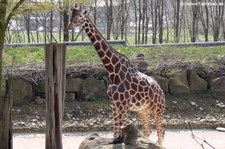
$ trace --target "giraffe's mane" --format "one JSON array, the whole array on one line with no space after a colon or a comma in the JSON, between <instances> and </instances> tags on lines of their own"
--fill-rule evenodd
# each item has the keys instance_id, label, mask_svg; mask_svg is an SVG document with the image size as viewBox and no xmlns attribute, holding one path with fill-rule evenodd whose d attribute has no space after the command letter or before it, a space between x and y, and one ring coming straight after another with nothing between
<instances>
[{"instance_id":1,"label":"giraffe's mane","mask_svg":"<svg viewBox=\"0 0 225 149\"><path fill-rule=\"evenodd\" d=\"M102 34L93 23L88 17L85 17L85 19L86 19L91 23L95 30L107 44L112 51L117 54L123 57L130 63L130 59L129 61L128 57L114 49L105 38Z\"/></svg>"}]
</instances>

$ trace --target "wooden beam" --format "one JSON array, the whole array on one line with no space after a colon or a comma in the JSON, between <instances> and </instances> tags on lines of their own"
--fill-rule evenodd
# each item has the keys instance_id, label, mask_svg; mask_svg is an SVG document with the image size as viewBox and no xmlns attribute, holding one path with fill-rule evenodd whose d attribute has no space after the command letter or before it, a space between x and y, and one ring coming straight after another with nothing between
<instances>
[{"instance_id":1,"label":"wooden beam","mask_svg":"<svg viewBox=\"0 0 225 149\"><path fill-rule=\"evenodd\" d=\"M65 76L66 52L66 46L63 44L50 43L45 46L45 54L46 76L46 101L47 99L46 106L46 117L47 115L46 122L46 149L62 149L62 119L64 102L65 92L65 82L66 74Z\"/></svg>"}]
</instances>

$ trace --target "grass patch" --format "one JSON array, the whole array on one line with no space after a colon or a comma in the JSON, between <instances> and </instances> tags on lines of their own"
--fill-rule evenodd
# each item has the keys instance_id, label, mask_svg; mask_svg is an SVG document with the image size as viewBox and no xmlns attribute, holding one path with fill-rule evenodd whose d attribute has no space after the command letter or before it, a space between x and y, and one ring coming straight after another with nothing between
<instances>
[{"instance_id":1,"label":"grass patch","mask_svg":"<svg viewBox=\"0 0 225 149\"><path fill-rule=\"evenodd\" d=\"M197 62L203 64L210 64L214 63L217 58L225 56L225 46L217 47L212 47L208 48L202 47L188 47L184 48L174 47L159 47L161 46L148 48L142 47L127 47L115 45L114 49L128 57L130 59L134 59L137 53L143 53L145 56L148 62L151 66L157 65L168 62L173 60L193 62ZM18 48L5 48L3 56L3 65L11 65L13 60L14 63L19 65L36 63L34 64L44 64L44 47L22 47ZM67 47L67 64L73 63L88 62L99 62L100 60L93 46L92 45L88 46L79 46Z\"/></svg>"}]
</instances>

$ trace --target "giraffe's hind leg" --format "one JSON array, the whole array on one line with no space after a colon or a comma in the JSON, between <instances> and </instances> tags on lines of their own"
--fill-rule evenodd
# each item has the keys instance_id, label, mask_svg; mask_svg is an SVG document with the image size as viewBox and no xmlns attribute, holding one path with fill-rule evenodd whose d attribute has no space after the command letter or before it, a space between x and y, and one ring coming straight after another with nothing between
<instances>
[{"instance_id":1,"label":"giraffe's hind leg","mask_svg":"<svg viewBox=\"0 0 225 149\"><path fill-rule=\"evenodd\" d=\"M162 144L164 137L165 129L163 123L163 112L156 112L158 113L153 113L153 116L155 121L155 125L157 132L158 139L157 142L161 147L162 145Z\"/></svg>"},{"instance_id":2,"label":"giraffe's hind leg","mask_svg":"<svg viewBox=\"0 0 225 149\"><path fill-rule=\"evenodd\" d=\"M142 128L143 130L144 136L149 137L152 131L151 129L150 116L150 111L147 109L146 109L139 111L138 114L140 120L142 124Z\"/></svg>"}]
</instances>

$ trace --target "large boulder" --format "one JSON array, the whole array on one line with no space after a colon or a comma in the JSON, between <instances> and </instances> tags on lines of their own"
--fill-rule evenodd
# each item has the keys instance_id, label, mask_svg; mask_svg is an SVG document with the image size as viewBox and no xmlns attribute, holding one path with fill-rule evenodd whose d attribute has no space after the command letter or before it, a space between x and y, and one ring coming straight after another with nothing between
<instances>
[{"instance_id":1,"label":"large boulder","mask_svg":"<svg viewBox=\"0 0 225 149\"><path fill-rule=\"evenodd\" d=\"M204 79L200 78L196 72L197 71L192 70L188 70L188 80L190 88L191 91L193 92L206 91L207 89L207 83Z\"/></svg>"},{"instance_id":2,"label":"large boulder","mask_svg":"<svg viewBox=\"0 0 225 149\"><path fill-rule=\"evenodd\" d=\"M79 78L68 78L66 81L66 92L71 92L75 93L76 92L80 92L81 90L82 85L83 81L83 79Z\"/></svg>"},{"instance_id":3,"label":"large boulder","mask_svg":"<svg viewBox=\"0 0 225 149\"><path fill-rule=\"evenodd\" d=\"M33 91L36 93L40 93L44 94L45 92L45 80L41 80L43 81L39 81L35 84L31 84L33 85Z\"/></svg>"},{"instance_id":4,"label":"large boulder","mask_svg":"<svg viewBox=\"0 0 225 149\"><path fill-rule=\"evenodd\" d=\"M71 101L75 101L76 99L76 93L66 93L65 98L66 100Z\"/></svg>"},{"instance_id":5,"label":"large boulder","mask_svg":"<svg viewBox=\"0 0 225 149\"><path fill-rule=\"evenodd\" d=\"M13 78L12 81L12 88L13 98L13 102L15 105L19 105L29 101L30 100L31 100L33 95L32 90L32 85L28 82L22 79L18 78Z\"/></svg>"},{"instance_id":6,"label":"large boulder","mask_svg":"<svg viewBox=\"0 0 225 149\"><path fill-rule=\"evenodd\" d=\"M106 99L108 97L107 94L107 88L105 84L104 80L100 80L93 78L86 78L88 79L84 79L82 83L81 89L80 98L85 100L89 100Z\"/></svg>"},{"instance_id":7,"label":"large boulder","mask_svg":"<svg viewBox=\"0 0 225 149\"><path fill-rule=\"evenodd\" d=\"M166 77L155 76L154 78L157 82L161 88L164 92L166 94L168 94L169 86L169 79L165 78Z\"/></svg>"},{"instance_id":8,"label":"large boulder","mask_svg":"<svg viewBox=\"0 0 225 149\"><path fill-rule=\"evenodd\" d=\"M127 127L123 128L123 132L124 136L123 141L125 143L112 144L113 140L113 138L103 138L99 136L99 135L95 133L88 137L83 141L79 147L79 149L166 149L163 147L161 147L158 145L149 140L145 137L138 131L134 125L128 125Z\"/></svg>"},{"instance_id":9,"label":"large boulder","mask_svg":"<svg viewBox=\"0 0 225 149\"><path fill-rule=\"evenodd\" d=\"M219 92L224 93L225 91L225 76L221 77L219 77L212 80L211 85L211 89L215 92Z\"/></svg>"},{"instance_id":10,"label":"large boulder","mask_svg":"<svg viewBox=\"0 0 225 149\"><path fill-rule=\"evenodd\" d=\"M169 77L169 90L171 94L178 94L189 93L190 91L189 85L187 79L187 71L185 70L186 71L182 71L173 75L170 79Z\"/></svg>"}]
</instances>

